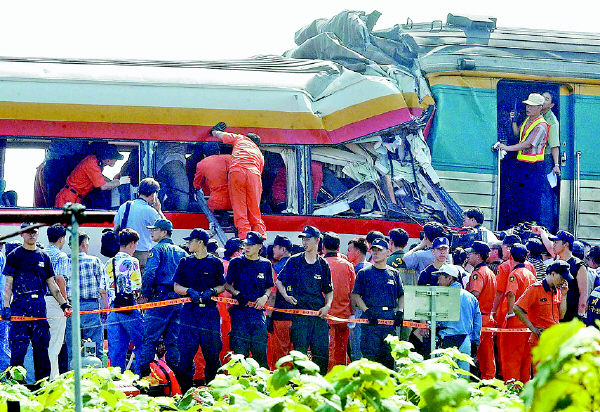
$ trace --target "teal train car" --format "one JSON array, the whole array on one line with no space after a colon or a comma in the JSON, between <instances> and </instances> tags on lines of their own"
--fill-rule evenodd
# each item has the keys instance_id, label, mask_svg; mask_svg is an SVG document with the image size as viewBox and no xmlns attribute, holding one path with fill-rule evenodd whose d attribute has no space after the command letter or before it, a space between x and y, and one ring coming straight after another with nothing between
<instances>
[{"instance_id":1,"label":"teal train car","mask_svg":"<svg viewBox=\"0 0 600 412\"><path fill-rule=\"evenodd\" d=\"M522 102L531 93L549 91L555 96L554 112L560 123L560 148L561 182L556 190L558 206L553 227L573 231L582 241L600 241L600 164L595 151L600 140L597 133L600 129L600 34L551 31L497 27L496 19L449 15L446 22L438 21L416 24L409 22L399 27L402 32L410 35L418 45L420 66L426 77L436 104L436 111L428 141L432 154L432 164L440 176L442 184L462 208L476 206L484 210L488 225L494 229L504 229L510 202L511 162L506 158L499 162L497 153L490 149L495 142L514 139L509 130L509 111L525 112Z\"/></svg>"}]
</instances>

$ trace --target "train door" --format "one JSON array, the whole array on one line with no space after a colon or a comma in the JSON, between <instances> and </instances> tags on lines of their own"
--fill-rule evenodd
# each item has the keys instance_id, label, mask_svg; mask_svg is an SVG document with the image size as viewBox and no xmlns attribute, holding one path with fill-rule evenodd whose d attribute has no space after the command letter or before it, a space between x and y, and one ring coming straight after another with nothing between
<instances>
[{"instance_id":1,"label":"train door","mask_svg":"<svg viewBox=\"0 0 600 412\"><path fill-rule=\"evenodd\" d=\"M548 94L552 99L551 113L546 114L545 119L553 115L560 120L560 112L559 85L551 83L502 80L497 84L497 101L498 141L511 145L518 143L519 139L518 135L520 127L526 118L524 100L527 100L530 93ZM521 165L524 164L517 160L517 152L508 152L500 163L500 198L498 218L498 230L503 230L530 219L531 214L527 214L519 206L518 196L527 195L527 183L523 178ZM543 175L539 180L542 186L541 193L541 207L534 223L543 225L553 232L558 226L560 206L560 176L552 172L554 165L551 144L547 144L543 164ZM515 113L516 127L513 127L510 115L511 111ZM564 138L559 132L559 138Z\"/></svg>"}]
</instances>

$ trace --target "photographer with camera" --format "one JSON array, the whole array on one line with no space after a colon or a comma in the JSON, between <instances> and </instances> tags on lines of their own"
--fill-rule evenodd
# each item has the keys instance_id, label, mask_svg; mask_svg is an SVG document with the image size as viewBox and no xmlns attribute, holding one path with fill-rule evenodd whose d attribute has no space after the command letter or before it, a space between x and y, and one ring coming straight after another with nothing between
<instances>
[{"instance_id":1,"label":"photographer with camera","mask_svg":"<svg viewBox=\"0 0 600 412\"><path fill-rule=\"evenodd\" d=\"M482 211L478 208L471 208L464 212L463 223L463 227L468 228L475 228L479 232L480 236L480 240L487 243L493 242L497 242L499 240L492 231L488 229L483 226L484 220L484 216Z\"/></svg>"}]
</instances>

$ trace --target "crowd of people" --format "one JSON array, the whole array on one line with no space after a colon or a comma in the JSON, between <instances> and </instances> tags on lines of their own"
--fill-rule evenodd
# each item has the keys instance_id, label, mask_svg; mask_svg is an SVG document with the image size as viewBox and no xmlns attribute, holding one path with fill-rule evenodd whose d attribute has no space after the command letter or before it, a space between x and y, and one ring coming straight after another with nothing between
<instances>
[{"instance_id":1,"label":"crowd of people","mask_svg":"<svg viewBox=\"0 0 600 412\"><path fill-rule=\"evenodd\" d=\"M250 230L244 239L232 238L225 244L223 257L208 231L194 228L180 247L172 241L173 224L163 216L155 197L160 184L149 180L144 202L115 217L120 249L105 262L89 254L90 242L99 242L82 231L78 236L81 310L133 307L126 310L81 315L81 336L94 342L99 355L107 342L109 363L147 377L158 346L164 344L165 362L174 372L184 392L198 380L211 381L230 351L252 357L264 368L274 368L277 360L293 349L309 353L322 372L362 357L395 367L385 338L391 333L411 342L427 357L431 339L428 329L403 327L404 289L407 285L454 287L460 289L460 320L439 322L438 347L454 347L476 358L481 378L528 381L532 374L531 348L536 345L541 332L556 323L579 318L592 326L600 316L600 283L597 269L600 265L600 246L587 246L565 230L553 235L540 226L519 226L497 235L482 227L483 215L477 208L465 212L463 237L474 233L467 248L456 247L459 239L436 221L424 224L420 242L408 247L409 234L399 227L386 234L375 231L349 240L345 254L340 252L341 240L337 234L306 225L300 234L301 246L278 234L269 246L260 232ZM28 347L31 343L36 380L68 371L72 355L70 351L72 285L69 256L62 250L67 240L67 229L59 224L47 227L48 246L38 244L38 230L29 223L23 223L22 244L7 244L2 259L4 285L0 349L0 367L24 364ZM134 307L149 302L157 302L189 296L190 302L140 310ZM10 321L13 316L47 317L46 321ZM236 304L215 298L221 296L238 300ZM354 318L366 319L365 323L346 322Z\"/></svg>"}]
</instances>

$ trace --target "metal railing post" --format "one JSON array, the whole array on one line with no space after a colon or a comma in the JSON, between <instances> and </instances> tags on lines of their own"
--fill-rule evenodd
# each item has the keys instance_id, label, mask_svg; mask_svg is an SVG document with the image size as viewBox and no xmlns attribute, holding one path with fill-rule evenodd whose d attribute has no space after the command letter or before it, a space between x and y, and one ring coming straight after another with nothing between
<instances>
[{"instance_id":1,"label":"metal railing post","mask_svg":"<svg viewBox=\"0 0 600 412\"><path fill-rule=\"evenodd\" d=\"M72 367L74 371L74 384L75 406L75 412L82 412L81 379L81 355L80 346L81 342L80 317L80 289L79 266L79 225L77 217L74 213L71 217L71 259L72 263L71 272L71 279L72 285L71 289L72 295L72 305L73 311L71 319L72 329L71 341L72 349Z\"/></svg>"},{"instance_id":2,"label":"metal railing post","mask_svg":"<svg viewBox=\"0 0 600 412\"><path fill-rule=\"evenodd\" d=\"M576 239L577 238L580 218L580 208L581 186L581 171L580 164L582 151L576 151L576 167L575 186L573 204L574 215L573 220L573 233Z\"/></svg>"}]
</instances>

